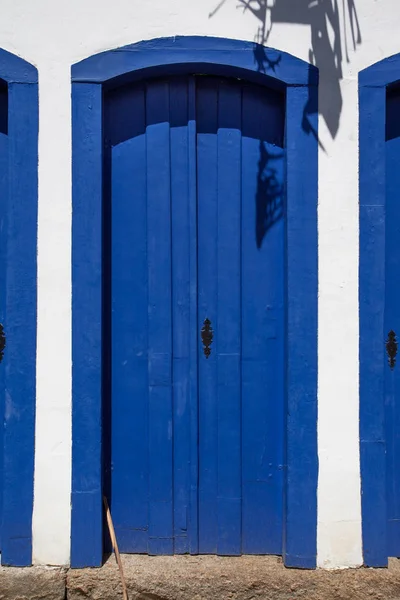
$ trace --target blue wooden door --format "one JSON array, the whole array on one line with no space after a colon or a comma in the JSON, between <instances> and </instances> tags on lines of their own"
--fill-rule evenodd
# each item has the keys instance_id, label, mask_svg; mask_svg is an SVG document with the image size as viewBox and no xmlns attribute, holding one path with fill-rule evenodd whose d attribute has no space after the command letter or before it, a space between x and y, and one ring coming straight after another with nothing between
<instances>
[{"instance_id":1,"label":"blue wooden door","mask_svg":"<svg viewBox=\"0 0 400 600\"><path fill-rule=\"evenodd\" d=\"M106 354L105 389L109 382L111 411L106 416L111 441L109 491L121 551L160 554L193 552L226 554L281 553L284 480L284 287L285 275L284 252L284 98L280 94L242 81L203 76L151 80L108 93L105 116L105 327L110 335L110 352Z\"/></svg>"},{"instance_id":2,"label":"blue wooden door","mask_svg":"<svg viewBox=\"0 0 400 600\"><path fill-rule=\"evenodd\" d=\"M400 557L400 371L400 355L394 356L391 341L397 343L400 339L400 254L399 248L400 232L400 205L399 201L400 179L400 91L389 92L387 99L386 130L386 259L385 286L386 293L385 312L385 333L388 353L386 367L385 390L386 428L386 447L387 469L386 478L387 484L388 556ZM395 340L389 334L392 330L395 335ZM395 362L390 365L390 355Z\"/></svg>"}]
</instances>

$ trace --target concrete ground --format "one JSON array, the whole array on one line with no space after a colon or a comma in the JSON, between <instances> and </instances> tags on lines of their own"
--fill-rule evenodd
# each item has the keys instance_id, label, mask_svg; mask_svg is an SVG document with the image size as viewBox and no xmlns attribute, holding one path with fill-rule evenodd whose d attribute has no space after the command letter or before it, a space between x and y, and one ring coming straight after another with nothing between
<instances>
[{"instance_id":1,"label":"concrete ground","mask_svg":"<svg viewBox=\"0 0 400 600\"><path fill-rule=\"evenodd\" d=\"M363 569L336 571L303 571L285 568L280 559L273 557L247 557L229 558L208 556L194 557L154 557L125 555L122 559L130 600L309 600L400 600L400 560L391 560L388 569ZM64 569L36 567L21 569L0 567L0 600L83 600L113 600L122 598L122 590L119 573L115 560L112 555L101 569L68 570Z\"/></svg>"}]
</instances>

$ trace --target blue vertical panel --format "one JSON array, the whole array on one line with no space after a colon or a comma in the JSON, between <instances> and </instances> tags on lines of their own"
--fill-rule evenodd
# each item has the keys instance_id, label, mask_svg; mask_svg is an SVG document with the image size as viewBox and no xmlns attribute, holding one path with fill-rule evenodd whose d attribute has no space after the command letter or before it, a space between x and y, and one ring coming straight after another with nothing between
<instances>
[{"instance_id":1,"label":"blue vertical panel","mask_svg":"<svg viewBox=\"0 0 400 600\"><path fill-rule=\"evenodd\" d=\"M169 87L167 82L156 81L147 84L146 110L147 128L147 240L148 262L148 366L149 388L149 490L150 494L149 511L149 554L171 554L173 550L173 456L172 367L171 246L170 152L169 97Z\"/></svg>"},{"instance_id":2,"label":"blue vertical panel","mask_svg":"<svg viewBox=\"0 0 400 600\"><path fill-rule=\"evenodd\" d=\"M147 83L146 92L137 85L123 87L106 95L106 144L112 147L111 163L112 243L112 475L111 501L114 521L122 550L133 552L165 553L173 550L178 553L193 551L197 520L191 515L190 482L192 466L190 462L192 429L197 445L197 423L191 423L192 404L196 403L197 379L196 345L192 358L191 347L197 325L190 329L194 295L194 313L196 301L196 242L196 187L194 118L188 125L189 96L195 96L186 78L174 78L167 82ZM160 443L168 451L160 455ZM165 292L172 293L172 301L165 297ZM191 528L190 545L188 535L189 523ZM168 362L173 349L173 363ZM173 396L169 397L173 380ZM169 529L174 522L173 536ZM154 350L147 352L148 343Z\"/></svg>"},{"instance_id":3,"label":"blue vertical panel","mask_svg":"<svg viewBox=\"0 0 400 600\"><path fill-rule=\"evenodd\" d=\"M106 139L111 148L111 162L109 166L111 179L111 198L104 198L112 204L111 268L112 320L112 367L111 456L112 463L111 506L119 547L122 552L147 552L148 542L148 362L147 349L147 277L146 194L147 187L146 168L145 103L144 86L139 85L112 93L106 99Z\"/></svg>"},{"instance_id":4,"label":"blue vertical panel","mask_svg":"<svg viewBox=\"0 0 400 600\"><path fill-rule=\"evenodd\" d=\"M317 108L317 87L287 87L286 95L287 105L286 116L287 166L286 253L287 281L286 286L287 322L286 374L287 396L287 468L286 491L286 521L284 557L286 566L306 568L316 568L317 485L318 473L317 434L317 325L318 311L317 224L318 148L313 136L305 132L300 126L305 108L310 102ZM317 111L313 117L314 130L317 130Z\"/></svg>"},{"instance_id":5,"label":"blue vertical panel","mask_svg":"<svg viewBox=\"0 0 400 600\"><path fill-rule=\"evenodd\" d=\"M5 381L6 395L5 399L3 521L2 563L6 565L23 566L31 564L32 554L32 523L34 460L35 385L36 377L36 316L37 296L36 292L37 270L37 183L38 95L36 83L13 83L9 84L9 108L8 125L9 147L9 191L7 210L7 230L8 240L6 281L7 348L2 366L5 370Z\"/></svg>"},{"instance_id":6,"label":"blue vertical panel","mask_svg":"<svg viewBox=\"0 0 400 600\"><path fill-rule=\"evenodd\" d=\"M384 348L385 246L385 115L386 93L383 87L362 87L359 91L360 118L360 239L359 283L360 317L360 451L363 551L364 565L377 567L387 565L386 470L385 426L385 411L382 399L384 394L385 361Z\"/></svg>"},{"instance_id":7,"label":"blue vertical panel","mask_svg":"<svg viewBox=\"0 0 400 600\"><path fill-rule=\"evenodd\" d=\"M387 566L388 556L400 554L398 457L400 448L399 433L397 363L391 372L384 345L392 328L398 337L398 280L398 186L400 121L399 117L400 99L399 77L400 53L386 59L362 71L359 76L360 136L360 252L359 271L360 331L360 445L363 551L364 565L376 567Z\"/></svg>"},{"instance_id":8,"label":"blue vertical panel","mask_svg":"<svg viewBox=\"0 0 400 600\"><path fill-rule=\"evenodd\" d=\"M218 171L217 186L218 197L217 240L218 245L216 266L218 283L217 310L217 319L214 325L214 334L218 344L217 357L217 414L218 446L217 450L218 492L217 510L218 514L218 554L236 555L241 553L241 378L240 374L241 352L241 225L241 88L237 83L221 80L219 86L217 150ZM204 249L200 246L199 253Z\"/></svg>"},{"instance_id":9,"label":"blue vertical panel","mask_svg":"<svg viewBox=\"0 0 400 600\"><path fill-rule=\"evenodd\" d=\"M190 267L190 340L189 344L190 354L190 491L190 553L197 554L199 550L199 501L198 497L199 477L199 419L198 396L198 271L197 251L198 247L198 234L197 227L198 223L197 212L197 163L196 114L196 88L195 79L191 76L188 86L188 152L189 156L188 173L189 192L188 196L189 206Z\"/></svg>"},{"instance_id":10,"label":"blue vertical panel","mask_svg":"<svg viewBox=\"0 0 400 600\"><path fill-rule=\"evenodd\" d=\"M284 96L267 89L246 85L243 90L242 189L242 397L242 428L243 544L243 553L282 554L284 467L284 437L285 415L284 380L284 284L285 274L284 251L285 153L283 146L284 122Z\"/></svg>"},{"instance_id":11,"label":"blue vertical panel","mask_svg":"<svg viewBox=\"0 0 400 600\"><path fill-rule=\"evenodd\" d=\"M214 331L210 358L205 358L200 345L199 370L199 468L199 551L223 554L282 552L284 465L284 279L285 275L284 240L285 154L283 148L284 96L254 86L201 77L198 84L197 107L198 144L199 329L208 316Z\"/></svg>"},{"instance_id":12,"label":"blue vertical panel","mask_svg":"<svg viewBox=\"0 0 400 600\"><path fill-rule=\"evenodd\" d=\"M72 449L72 485L71 562L73 567L99 566L102 562L102 522L103 512L102 489L102 192L102 87L96 84L74 84L72 92L73 160L73 193L74 201L72 235L72 355L73 371L72 390L73 398L72 421L73 438Z\"/></svg>"},{"instance_id":13,"label":"blue vertical panel","mask_svg":"<svg viewBox=\"0 0 400 600\"><path fill-rule=\"evenodd\" d=\"M198 229L198 331L202 328L205 319L209 318L214 329L217 323L217 260L218 206L217 202L218 160L217 140L218 118L218 90L213 79L199 78L196 97L197 105L196 111L197 121L197 159ZM217 553L218 529L217 510L218 482L217 459L218 455L217 418L217 366L218 338L214 336L211 354L206 360L199 337L199 363L198 367L199 385L199 478L198 482L199 538L199 553Z\"/></svg>"},{"instance_id":14,"label":"blue vertical panel","mask_svg":"<svg viewBox=\"0 0 400 600\"><path fill-rule=\"evenodd\" d=\"M399 340L400 330L400 257L399 247L400 233L400 205L399 201L400 179L400 91L396 90L388 93L386 105L386 238L385 261L385 307L384 334L387 339L389 331L394 330ZM387 362L385 368L386 458L387 514L388 526L387 533L388 547L387 551L389 556L400 556L400 376L398 361L391 369Z\"/></svg>"},{"instance_id":15,"label":"blue vertical panel","mask_svg":"<svg viewBox=\"0 0 400 600\"><path fill-rule=\"evenodd\" d=\"M188 525L189 514L190 450L190 285L190 266L191 244L189 220L189 147L190 143L188 125L188 80L183 78L170 80L170 94L169 98L170 108L171 197L172 233L172 277L173 283L172 296L173 348L173 431L174 476L174 550L176 554L189 552Z\"/></svg>"},{"instance_id":16,"label":"blue vertical panel","mask_svg":"<svg viewBox=\"0 0 400 600\"><path fill-rule=\"evenodd\" d=\"M7 240L7 213L8 191L8 94L7 87L5 86L0 88L0 188L1 192L0 197L0 322L7 330L6 313L6 262ZM2 546L3 486L3 446L4 438L5 384L5 380L4 363L0 363L0 553Z\"/></svg>"}]
</instances>

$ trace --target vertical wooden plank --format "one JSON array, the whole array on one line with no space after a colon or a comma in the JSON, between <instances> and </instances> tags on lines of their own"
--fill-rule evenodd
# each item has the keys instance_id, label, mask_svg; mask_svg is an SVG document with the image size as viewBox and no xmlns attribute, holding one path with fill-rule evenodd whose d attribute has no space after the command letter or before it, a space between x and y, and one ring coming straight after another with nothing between
<instances>
[{"instance_id":1,"label":"vertical wooden plank","mask_svg":"<svg viewBox=\"0 0 400 600\"><path fill-rule=\"evenodd\" d=\"M317 440L317 333L318 311L318 269L317 208L318 186L318 147L315 139L300 127L307 103L312 102L317 106L317 87L287 87L286 96L287 184L286 238L287 282L286 287L287 315L286 386L288 402L287 409L287 472L286 491L285 566L315 568L316 560L317 495L318 465ZM317 115L313 125L317 132ZM307 161L301 161L298 157L306 157Z\"/></svg>"},{"instance_id":2,"label":"vertical wooden plank","mask_svg":"<svg viewBox=\"0 0 400 600\"><path fill-rule=\"evenodd\" d=\"M172 381L171 271L171 217L170 186L170 159L169 88L167 82L155 81L147 84L146 112L147 128L147 238L148 264L148 365L149 387L149 489L150 494L149 515L149 543L148 548L150 554L173 554L173 460Z\"/></svg>"},{"instance_id":3,"label":"vertical wooden plank","mask_svg":"<svg viewBox=\"0 0 400 600\"><path fill-rule=\"evenodd\" d=\"M102 244L102 178L103 156L102 123L102 87L97 84L72 84L73 165L72 282L72 429L73 433L72 454L71 566L76 567L101 566L103 555L102 445Z\"/></svg>"},{"instance_id":4,"label":"vertical wooden plank","mask_svg":"<svg viewBox=\"0 0 400 600\"><path fill-rule=\"evenodd\" d=\"M190 245L189 206L189 147L188 102L188 78L170 79L170 94L169 99L170 111L171 193L172 244L172 284L173 360L172 364L173 374L173 413L174 490L174 552L179 554L189 552L188 523L190 500L190 384Z\"/></svg>"},{"instance_id":5,"label":"vertical wooden plank","mask_svg":"<svg viewBox=\"0 0 400 600\"><path fill-rule=\"evenodd\" d=\"M113 518L121 552L147 552L148 541L148 384L147 329L147 258L146 219L147 215L146 198L147 187L146 166L145 99L144 86L137 85L119 94L111 94L106 101L106 135L111 146L111 196L108 200L112 206L112 245L111 249L112 271L111 287L112 291L112 399L111 438L112 480L111 497ZM127 122L131 114L135 118L127 140L118 139L118 121Z\"/></svg>"},{"instance_id":6,"label":"vertical wooden plank","mask_svg":"<svg viewBox=\"0 0 400 600\"><path fill-rule=\"evenodd\" d=\"M8 142L9 160L8 164L7 229L7 257L6 280L7 349L2 366L5 371L5 384L4 453L3 526L2 565L26 566L32 563L32 518L34 475L34 447L36 384L37 282L37 201L38 179L37 173L38 157L38 87L36 83L17 83L14 79L9 83Z\"/></svg>"},{"instance_id":7,"label":"vertical wooden plank","mask_svg":"<svg viewBox=\"0 0 400 600\"><path fill-rule=\"evenodd\" d=\"M243 499L242 552L248 554L282 554L284 458L284 425L285 409L284 386L284 337L285 333L284 314L284 236L285 152L283 148L284 108L284 96L260 87L245 85L243 90L242 157L242 386L242 475Z\"/></svg>"},{"instance_id":8,"label":"vertical wooden plank","mask_svg":"<svg viewBox=\"0 0 400 600\"><path fill-rule=\"evenodd\" d=\"M197 160L196 119L196 79L191 77L188 84L188 112L189 120L188 124L189 182L189 206L190 266L190 373L190 461L191 465L190 470L190 551L193 555L199 552L199 510L198 506L199 484L199 421L198 396L199 390L198 375L198 249Z\"/></svg>"},{"instance_id":9,"label":"vertical wooden plank","mask_svg":"<svg viewBox=\"0 0 400 600\"><path fill-rule=\"evenodd\" d=\"M199 358L198 347L198 275L197 266L198 244L197 221L197 150L196 127L196 79L191 76L188 86L188 108L189 120L188 127L189 149L189 215L190 257L190 340L189 344L190 352L190 477L190 551L193 555L199 552L199 409L198 404L199 400L198 363Z\"/></svg>"},{"instance_id":10,"label":"vertical wooden plank","mask_svg":"<svg viewBox=\"0 0 400 600\"><path fill-rule=\"evenodd\" d=\"M217 247L218 217L217 194L218 164L217 155L218 103L218 89L213 79L199 78L197 82L196 107L197 125L197 158L198 228L198 316L197 331L200 331L206 318L210 319L214 329L217 322ZM218 481L217 472L217 457L218 453L217 436L217 362L218 338L214 337L211 355L206 359L199 335L199 363L198 367L199 381L199 491L198 495L199 533L199 553L217 553L218 528L217 511Z\"/></svg>"},{"instance_id":11,"label":"vertical wooden plank","mask_svg":"<svg viewBox=\"0 0 400 600\"><path fill-rule=\"evenodd\" d=\"M218 371L217 385L218 427L218 554L236 555L241 553L241 376L240 372L241 352L241 130L241 87L236 83L221 80L219 87L218 118L218 218L217 229L218 251L217 263L218 283L217 318L215 325L215 336L218 341L217 367Z\"/></svg>"},{"instance_id":12,"label":"vertical wooden plank","mask_svg":"<svg viewBox=\"0 0 400 600\"><path fill-rule=\"evenodd\" d=\"M0 90L0 191L1 189L0 198L0 322L5 328L7 332L6 313L6 267L7 245L7 214L8 192L8 127L7 129L8 115L7 88ZM0 470L0 553L2 546L3 498L3 462L4 458L3 451L4 436L5 396L5 378L4 361L0 365Z\"/></svg>"},{"instance_id":13,"label":"vertical wooden plank","mask_svg":"<svg viewBox=\"0 0 400 600\"><path fill-rule=\"evenodd\" d=\"M369 70L360 73L359 105L360 109L360 127L359 132L360 166L359 182L360 196L360 246L359 269L360 335L359 348L360 360L359 382L360 388L360 455L363 553L364 565L374 567L387 567L387 523L385 417L384 393L385 389L384 323L385 273L386 208L385 169L385 141L386 87L364 86L362 82Z\"/></svg>"}]
</instances>

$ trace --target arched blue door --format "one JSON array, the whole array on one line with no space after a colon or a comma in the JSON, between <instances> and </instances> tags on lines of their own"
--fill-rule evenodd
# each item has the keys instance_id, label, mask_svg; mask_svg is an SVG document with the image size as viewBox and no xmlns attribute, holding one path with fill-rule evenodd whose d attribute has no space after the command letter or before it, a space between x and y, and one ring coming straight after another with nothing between
<instances>
[{"instance_id":1,"label":"arched blue door","mask_svg":"<svg viewBox=\"0 0 400 600\"><path fill-rule=\"evenodd\" d=\"M282 553L284 465L284 370L285 306L284 221L285 203L284 94L238 80L203 75L150 80L118 88L105 95L105 231L105 305L109 310L104 329L109 332L111 393L109 427L111 454L110 492L112 511L121 551L157 554L194 552L223 554Z\"/></svg>"},{"instance_id":2,"label":"arched blue door","mask_svg":"<svg viewBox=\"0 0 400 600\"><path fill-rule=\"evenodd\" d=\"M97 566L103 561L103 494L108 495L122 548L153 552L280 552L283 546L285 565L312 568L316 562L317 439L316 434L317 330L317 136L317 69L290 55L249 42L217 38L180 36L141 42L89 57L72 67L73 195L72 228L72 364L73 409L71 563L74 567Z\"/></svg>"}]
</instances>

